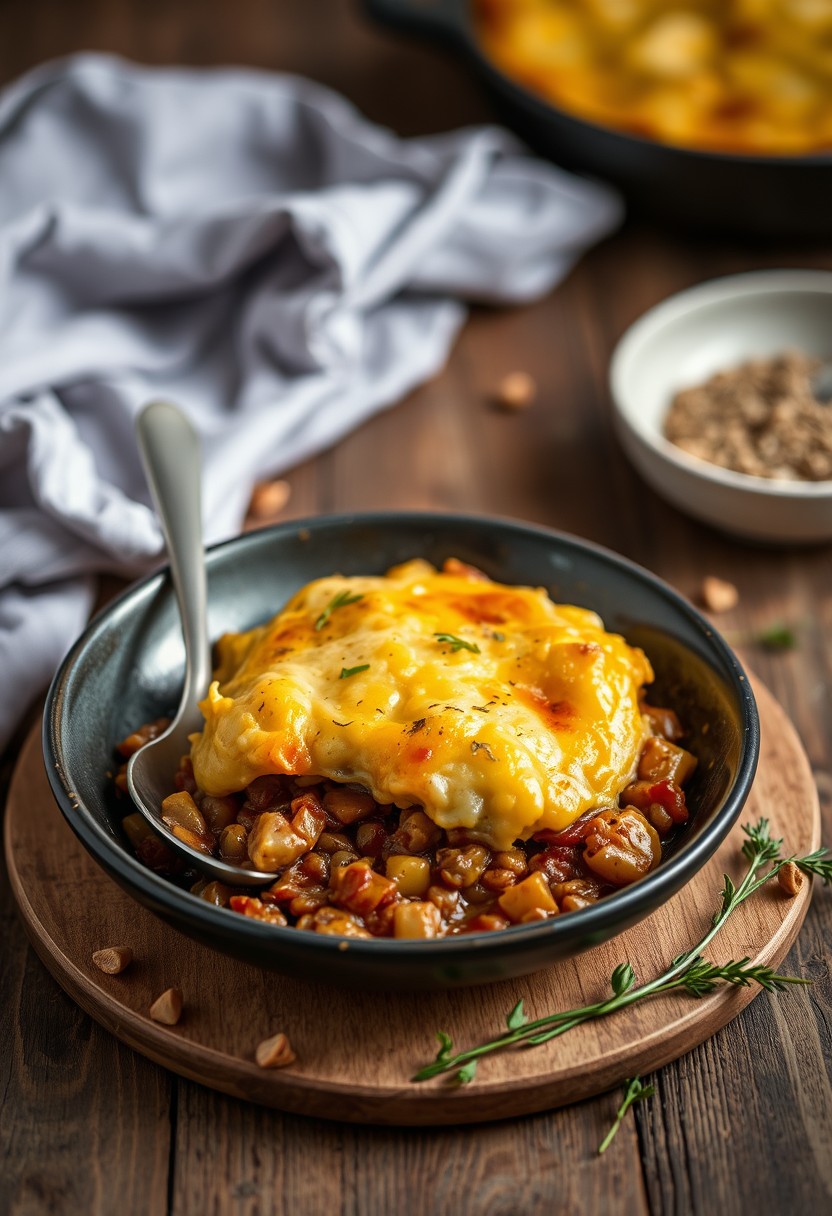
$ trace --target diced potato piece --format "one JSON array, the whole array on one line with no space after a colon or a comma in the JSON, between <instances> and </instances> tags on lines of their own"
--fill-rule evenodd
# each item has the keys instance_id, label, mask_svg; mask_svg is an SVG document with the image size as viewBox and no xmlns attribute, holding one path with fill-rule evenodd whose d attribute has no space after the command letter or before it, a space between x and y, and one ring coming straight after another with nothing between
<instances>
[{"instance_id":1,"label":"diced potato piece","mask_svg":"<svg viewBox=\"0 0 832 1216\"><path fill-rule=\"evenodd\" d=\"M586 865L603 880L619 886L631 884L655 867L661 859L661 843L655 830L639 812L630 806L619 810L604 810L597 816L587 837L584 858Z\"/></svg>"},{"instance_id":2,"label":"diced potato piece","mask_svg":"<svg viewBox=\"0 0 832 1216\"><path fill-rule=\"evenodd\" d=\"M333 870L331 877L333 901L362 917L398 897L396 884L389 879L376 873L361 861Z\"/></svg>"},{"instance_id":3,"label":"diced potato piece","mask_svg":"<svg viewBox=\"0 0 832 1216\"><path fill-rule=\"evenodd\" d=\"M292 821L292 827L295 833L305 839L309 848L315 845L322 834L327 822L327 818L322 806L315 795L307 793L291 801Z\"/></svg>"},{"instance_id":4,"label":"diced potato piece","mask_svg":"<svg viewBox=\"0 0 832 1216\"><path fill-rule=\"evenodd\" d=\"M666 707L657 707L645 703L641 706L643 715L647 718L654 733L674 743L683 736L684 732L676 712Z\"/></svg>"},{"instance_id":5,"label":"diced potato piece","mask_svg":"<svg viewBox=\"0 0 832 1216\"><path fill-rule=\"evenodd\" d=\"M377 806L371 794L350 789L345 787L331 790L324 796L323 803L326 809L342 824L348 825L360 819L368 817L376 812Z\"/></svg>"},{"instance_id":6,"label":"diced potato piece","mask_svg":"<svg viewBox=\"0 0 832 1216\"><path fill-rule=\"evenodd\" d=\"M388 858L386 865L386 876L395 882L400 894L405 897L416 897L425 895L430 885L431 875L429 862L426 858L404 855L395 855Z\"/></svg>"},{"instance_id":7,"label":"diced potato piece","mask_svg":"<svg viewBox=\"0 0 832 1216\"><path fill-rule=\"evenodd\" d=\"M396 905L394 912L394 938L422 939L433 938L438 935L441 925L441 916L437 907L430 901L405 901Z\"/></svg>"},{"instance_id":8,"label":"diced potato piece","mask_svg":"<svg viewBox=\"0 0 832 1216\"><path fill-rule=\"evenodd\" d=\"M519 923L527 913L537 910L548 912L557 912L557 906L544 875L540 872L535 872L527 878L505 891L500 897L498 901L501 908L513 923Z\"/></svg>"},{"instance_id":9,"label":"diced potato piece","mask_svg":"<svg viewBox=\"0 0 832 1216\"><path fill-rule=\"evenodd\" d=\"M292 863L309 850L310 845L306 838L295 832L292 825L281 812L263 812L257 819L248 837L247 845L249 858L256 869L268 872L275 872Z\"/></svg>"},{"instance_id":10,"label":"diced potato piece","mask_svg":"<svg viewBox=\"0 0 832 1216\"><path fill-rule=\"evenodd\" d=\"M637 38L630 44L629 53L630 62L636 70L664 78L679 78L694 74L712 57L718 47L713 25L703 16L692 12L676 11L661 15Z\"/></svg>"},{"instance_id":11,"label":"diced potato piece","mask_svg":"<svg viewBox=\"0 0 832 1216\"><path fill-rule=\"evenodd\" d=\"M178 826L185 828L198 835L204 835L207 830L205 821L191 795L184 790L170 795L163 800L161 806L163 821L171 828Z\"/></svg>"},{"instance_id":12,"label":"diced potato piece","mask_svg":"<svg viewBox=\"0 0 832 1216\"><path fill-rule=\"evenodd\" d=\"M467 927L470 932L494 931L506 928L510 923L507 918L495 913L480 913L470 919L467 923Z\"/></svg>"},{"instance_id":13,"label":"diced potato piece","mask_svg":"<svg viewBox=\"0 0 832 1216\"><path fill-rule=\"evenodd\" d=\"M427 898L436 905L443 917L447 920L455 919L461 908L459 892L437 884L430 886L427 892Z\"/></svg>"},{"instance_id":14,"label":"diced potato piece","mask_svg":"<svg viewBox=\"0 0 832 1216\"><path fill-rule=\"evenodd\" d=\"M678 786L683 785L693 774L697 765L697 758L686 750L664 739L653 737L646 741L639 760L638 769L639 780L649 780L653 782L669 781Z\"/></svg>"},{"instance_id":15,"label":"diced potato piece","mask_svg":"<svg viewBox=\"0 0 832 1216\"><path fill-rule=\"evenodd\" d=\"M414 810L403 815L398 829L394 834L392 838L397 847L401 848L410 853L419 853L428 850L440 839L441 831L428 817L423 811Z\"/></svg>"}]
</instances>

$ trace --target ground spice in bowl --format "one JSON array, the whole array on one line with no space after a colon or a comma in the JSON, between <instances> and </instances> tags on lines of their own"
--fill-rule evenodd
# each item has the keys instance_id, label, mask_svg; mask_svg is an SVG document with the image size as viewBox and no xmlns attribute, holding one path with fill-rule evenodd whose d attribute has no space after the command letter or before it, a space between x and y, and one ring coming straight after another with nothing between
<instances>
[{"instance_id":1,"label":"ground spice in bowl","mask_svg":"<svg viewBox=\"0 0 832 1216\"><path fill-rule=\"evenodd\" d=\"M679 391L674 396L664 422L664 436L685 452L719 466L767 479L813 481L832 480L832 405L819 402L813 394L813 381L822 364L819 359L791 349L768 359L752 359L737 367L717 372L702 384Z\"/></svg>"}]
</instances>

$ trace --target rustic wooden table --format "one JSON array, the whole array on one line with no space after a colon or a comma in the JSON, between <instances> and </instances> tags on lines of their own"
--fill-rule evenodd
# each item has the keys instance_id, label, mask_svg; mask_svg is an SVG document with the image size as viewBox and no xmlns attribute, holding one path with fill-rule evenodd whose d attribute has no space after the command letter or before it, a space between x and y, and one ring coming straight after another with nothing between
<instances>
[{"instance_id":1,"label":"rustic wooden table","mask_svg":"<svg viewBox=\"0 0 832 1216\"><path fill-rule=\"evenodd\" d=\"M550 1114L493 1125L436 1131L354 1127L287 1116L234 1101L168 1074L117 1043L72 1004L27 947L4 876L0 888L0 1091L0 1211L11 1213L292 1213L433 1214L598 1213L783 1213L827 1210L832 1202L832 893L818 889L804 929L783 969L812 978L814 986L758 998L717 1037L653 1077L657 1097L631 1114L605 1158L593 1155L620 1098L611 1094ZM564 529L608 546L649 567L691 596L706 571L734 580L742 597L727 626L756 628L784 618L799 625L800 645L788 654L746 656L792 716L817 774L828 839L832 840L832 555L829 547L782 552L744 546L698 526L656 500L624 462L611 431L605 369L614 341L638 314L671 292L719 274L770 266L832 266L829 250L677 239L631 226L592 252L552 296L527 308L475 312L440 376L315 460L293 471L287 517L339 509L436 508L497 513ZM241 63L308 74L344 92L371 117L409 135L489 119L489 108L458 66L438 53L373 31L346 0L73 0L3 0L0 4L0 84L46 58L84 48L108 49L148 62ZM531 372L540 387L536 406L522 415L505 416L489 408L488 395L502 375L517 368ZM4 758L3 787L15 763L14 745Z\"/></svg>"}]
</instances>

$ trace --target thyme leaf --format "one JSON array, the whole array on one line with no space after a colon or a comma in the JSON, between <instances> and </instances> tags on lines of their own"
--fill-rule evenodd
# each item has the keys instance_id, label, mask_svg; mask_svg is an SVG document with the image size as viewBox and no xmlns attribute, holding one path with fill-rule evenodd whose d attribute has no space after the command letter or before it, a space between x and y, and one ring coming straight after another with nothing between
<instances>
[{"instance_id":1,"label":"thyme leaf","mask_svg":"<svg viewBox=\"0 0 832 1216\"><path fill-rule=\"evenodd\" d=\"M340 608L359 601L363 598L363 594L351 594L347 589L334 596L317 618L314 625L315 631L319 631L323 629L329 620L332 613Z\"/></svg>"},{"instance_id":2,"label":"thyme leaf","mask_svg":"<svg viewBox=\"0 0 832 1216\"><path fill-rule=\"evenodd\" d=\"M476 643L471 643L450 634L444 633L434 633L434 636L440 643L449 645L453 653L457 653L459 650L464 649L473 653L477 654L481 653L480 649Z\"/></svg>"},{"instance_id":3,"label":"thyme leaf","mask_svg":"<svg viewBox=\"0 0 832 1216\"><path fill-rule=\"evenodd\" d=\"M369 669L370 665L369 663L360 665L350 668L342 667L339 678L342 679L348 678Z\"/></svg>"}]
</instances>

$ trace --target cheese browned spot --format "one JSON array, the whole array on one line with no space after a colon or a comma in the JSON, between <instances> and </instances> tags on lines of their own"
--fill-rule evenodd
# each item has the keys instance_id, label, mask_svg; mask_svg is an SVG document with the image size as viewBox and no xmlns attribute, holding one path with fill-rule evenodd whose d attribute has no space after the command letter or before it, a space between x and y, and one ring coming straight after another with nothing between
<instances>
[{"instance_id":1,"label":"cheese browned spot","mask_svg":"<svg viewBox=\"0 0 832 1216\"><path fill-rule=\"evenodd\" d=\"M228 795L265 774L314 774L340 782L361 782L381 804L418 805L442 828L467 828L498 849L543 828L561 830L591 807L609 805L633 777L642 743L649 732L639 708L639 689L654 678L646 655L606 629L593 611L553 603L543 589L508 586L486 580L460 563L450 564L446 573L415 559L381 576L323 578L305 586L271 622L245 633L224 635L219 644L220 666L202 706L204 730L191 738L196 783L210 795Z\"/></svg>"}]
</instances>

